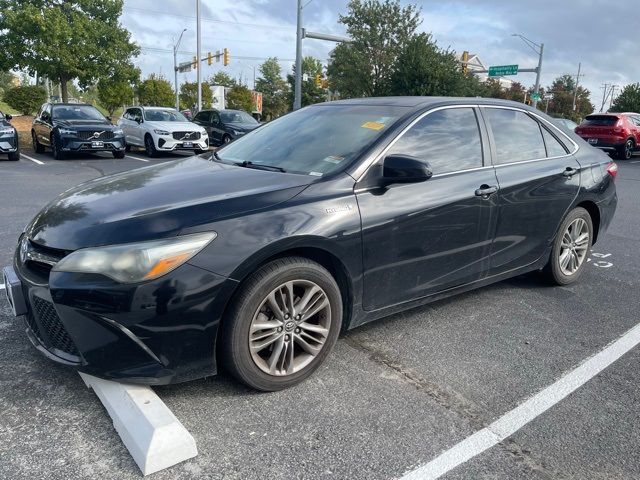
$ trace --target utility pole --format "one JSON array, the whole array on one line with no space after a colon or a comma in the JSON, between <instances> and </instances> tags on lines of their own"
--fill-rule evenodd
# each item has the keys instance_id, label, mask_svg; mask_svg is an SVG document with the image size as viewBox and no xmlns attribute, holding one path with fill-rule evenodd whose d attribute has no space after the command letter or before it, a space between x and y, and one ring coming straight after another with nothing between
<instances>
[{"instance_id":1,"label":"utility pole","mask_svg":"<svg viewBox=\"0 0 640 480\"><path fill-rule=\"evenodd\" d=\"M614 100L615 92L615 91L618 86L616 85L612 85L611 88L611 94L610 98L609 109L611 109L612 104Z\"/></svg>"},{"instance_id":2,"label":"utility pole","mask_svg":"<svg viewBox=\"0 0 640 480\"><path fill-rule=\"evenodd\" d=\"M174 65L174 69L175 77L174 81L175 93L175 103L176 109L179 110L179 98L178 77L177 54L178 49L181 42L182 37L184 32L188 30L185 27L181 33L176 44L175 43L173 49Z\"/></svg>"},{"instance_id":3,"label":"utility pole","mask_svg":"<svg viewBox=\"0 0 640 480\"><path fill-rule=\"evenodd\" d=\"M576 76L576 82L573 99L572 110L576 112L576 104L577 96L579 85L580 77L583 76L580 72L581 72L581 63L579 63L578 70L578 72Z\"/></svg>"},{"instance_id":4,"label":"utility pole","mask_svg":"<svg viewBox=\"0 0 640 480\"><path fill-rule=\"evenodd\" d=\"M296 42L295 80L294 93L294 101L293 110L301 109L301 94L302 72L302 40L303 36L302 23L302 0L297 0L297 19Z\"/></svg>"},{"instance_id":5,"label":"utility pole","mask_svg":"<svg viewBox=\"0 0 640 480\"><path fill-rule=\"evenodd\" d=\"M200 4L200 0L196 0L197 34L197 62L200 63L201 55L201 27ZM202 100L201 77L201 65L197 64L197 110L200 111L202 107Z\"/></svg>"},{"instance_id":6,"label":"utility pole","mask_svg":"<svg viewBox=\"0 0 640 480\"><path fill-rule=\"evenodd\" d=\"M516 36L521 38L534 52L538 54L538 66L534 69L533 69L536 73L536 79L534 88L535 98L532 94L532 106L537 109L538 97L539 99L540 82L542 62L543 61L544 43L538 44L521 34L513 33L512 36ZM525 71L523 68L518 71Z\"/></svg>"},{"instance_id":7,"label":"utility pole","mask_svg":"<svg viewBox=\"0 0 640 480\"><path fill-rule=\"evenodd\" d=\"M605 83L602 87L603 89L603 97L601 107L599 111L602 112L606 103L608 96L608 94L609 84Z\"/></svg>"}]
</instances>

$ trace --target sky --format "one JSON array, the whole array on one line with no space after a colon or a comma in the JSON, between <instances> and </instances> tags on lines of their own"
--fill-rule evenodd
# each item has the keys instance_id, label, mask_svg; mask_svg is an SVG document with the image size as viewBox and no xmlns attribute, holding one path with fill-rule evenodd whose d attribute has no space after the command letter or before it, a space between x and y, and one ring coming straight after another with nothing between
<instances>
[{"instance_id":1,"label":"sky","mask_svg":"<svg viewBox=\"0 0 640 480\"><path fill-rule=\"evenodd\" d=\"M637 60L638 0L506 0L406 1L402 4L414 3L422 7L420 31L431 33L440 46L460 52L467 50L478 55L485 65L517 64L523 69L537 66L537 54L513 33L522 34L537 43L545 43L541 85L549 86L555 77L565 74L577 75L578 63L582 64L580 83L591 91L591 100L599 110L605 83L618 85L618 91L626 84L640 81L640 64ZM203 79L222 69L237 79L240 75L252 88L254 75L259 76L257 68L267 57L278 56L285 73L289 72L295 56L296 0L201 0L202 24L202 52L230 49L231 65L225 68L221 62L210 66L203 64ZM145 76L151 73L162 73L173 82L173 63L172 46L183 28L187 28L179 49L178 62L190 60L196 51L196 0L125 0L121 23L131 32L133 40L143 48L135 62ZM346 13L348 0L307 0L303 12L303 26L310 31L346 35L344 26L339 23L339 15ZM306 38L303 42L303 54L318 57L325 65L333 43ZM528 86L535 82L535 73L523 73L511 78ZM196 71L180 74L180 81L195 81Z\"/></svg>"}]
</instances>

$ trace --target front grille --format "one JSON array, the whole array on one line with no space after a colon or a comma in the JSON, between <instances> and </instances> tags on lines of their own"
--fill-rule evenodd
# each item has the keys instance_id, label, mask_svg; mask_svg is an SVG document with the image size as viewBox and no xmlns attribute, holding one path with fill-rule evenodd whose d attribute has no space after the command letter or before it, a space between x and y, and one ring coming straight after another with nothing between
<instances>
[{"instance_id":1,"label":"front grille","mask_svg":"<svg viewBox=\"0 0 640 480\"><path fill-rule=\"evenodd\" d=\"M74 356L78 357L79 353L58 315L52 303L35 296L32 301L33 313L34 318L28 318L29 325L36 335L46 348L53 348Z\"/></svg>"},{"instance_id":2,"label":"front grille","mask_svg":"<svg viewBox=\"0 0 640 480\"><path fill-rule=\"evenodd\" d=\"M174 139L177 140L184 141L188 141L199 140L201 136L201 133L199 132L177 131L179 132L173 132L172 134Z\"/></svg>"},{"instance_id":3,"label":"front grille","mask_svg":"<svg viewBox=\"0 0 640 480\"><path fill-rule=\"evenodd\" d=\"M100 140L100 141L113 139L114 137L113 131L107 130L101 131L103 130L89 130L85 131L79 131L77 136L82 140ZM96 133L100 133L99 135L95 135Z\"/></svg>"},{"instance_id":4,"label":"front grille","mask_svg":"<svg viewBox=\"0 0 640 480\"><path fill-rule=\"evenodd\" d=\"M69 252L62 250L44 246L36 243L30 240L25 237L22 241L21 248L21 260L25 266L36 273L47 276L55 264L65 257Z\"/></svg>"}]
</instances>

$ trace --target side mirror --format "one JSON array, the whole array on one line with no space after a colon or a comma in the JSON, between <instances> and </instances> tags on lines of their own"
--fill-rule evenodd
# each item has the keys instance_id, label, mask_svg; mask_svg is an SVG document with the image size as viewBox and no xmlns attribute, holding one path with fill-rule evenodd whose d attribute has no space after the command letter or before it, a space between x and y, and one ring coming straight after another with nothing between
<instances>
[{"instance_id":1,"label":"side mirror","mask_svg":"<svg viewBox=\"0 0 640 480\"><path fill-rule=\"evenodd\" d=\"M140 118L136 118L135 120L137 124L141 124L142 123L142 119Z\"/></svg>"},{"instance_id":2,"label":"side mirror","mask_svg":"<svg viewBox=\"0 0 640 480\"><path fill-rule=\"evenodd\" d=\"M383 161L383 167L382 184L387 185L405 183L417 183L425 181L431 178L433 174L427 163L409 155L403 155L393 154L387 156Z\"/></svg>"},{"instance_id":3,"label":"side mirror","mask_svg":"<svg viewBox=\"0 0 640 480\"><path fill-rule=\"evenodd\" d=\"M12 118L13 118L11 114L5 114L5 119L8 121L12 120Z\"/></svg>"}]
</instances>

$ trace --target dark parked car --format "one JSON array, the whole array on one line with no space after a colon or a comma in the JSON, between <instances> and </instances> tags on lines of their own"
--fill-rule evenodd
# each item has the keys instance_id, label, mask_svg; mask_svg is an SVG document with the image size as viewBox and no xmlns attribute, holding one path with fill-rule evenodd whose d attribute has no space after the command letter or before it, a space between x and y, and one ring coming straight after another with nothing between
<instances>
[{"instance_id":1,"label":"dark parked car","mask_svg":"<svg viewBox=\"0 0 640 480\"><path fill-rule=\"evenodd\" d=\"M619 159L630 159L634 151L640 148L640 114L634 113L608 113L604 114L594 114L586 116L582 123L574 131L590 144L603 150L616 154Z\"/></svg>"},{"instance_id":2,"label":"dark parked car","mask_svg":"<svg viewBox=\"0 0 640 480\"><path fill-rule=\"evenodd\" d=\"M54 158L59 160L63 159L70 153L107 151L111 152L115 158L124 158L126 144L124 134L121 128L113 125L103 114L92 105L82 104L44 103L33 122L31 133L34 150L38 153L43 153L46 146L51 148Z\"/></svg>"},{"instance_id":3,"label":"dark parked car","mask_svg":"<svg viewBox=\"0 0 640 480\"><path fill-rule=\"evenodd\" d=\"M6 154L9 161L18 161L20 158L18 131L11 125L10 121L13 117L11 115L0 112L0 155Z\"/></svg>"},{"instance_id":4,"label":"dark parked car","mask_svg":"<svg viewBox=\"0 0 640 480\"><path fill-rule=\"evenodd\" d=\"M584 273L590 246L604 235L616 210L615 163L575 135L558 129L551 118L519 103L475 98L394 97L348 100L310 106L276 120L218 151L94 180L63 193L32 220L20 238L12 266L4 269L6 290L16 315L25 315L28 336L40 351L52 359L100 377L152 384L177 382L215 374L221 361L239 379L259 390L275 390L291 386L309 376L324 361L340 332L393 313L538 269L554 284L569 285Z\"/></svg>"},{"instance_id":5,"label":"dark parked car","mask_svg":"<svg viewBox=\"0 0 640 480\"><path fill-rule=\"evenodd\" d=\"M209 135L210 141L213 144L221 145L229 143L234 140L259 127L261 124L246 112L238 110L219 110L212 109L208 110L203 110L197 113L193 121L206 129Z\"/></svg>"}]
</instances>

